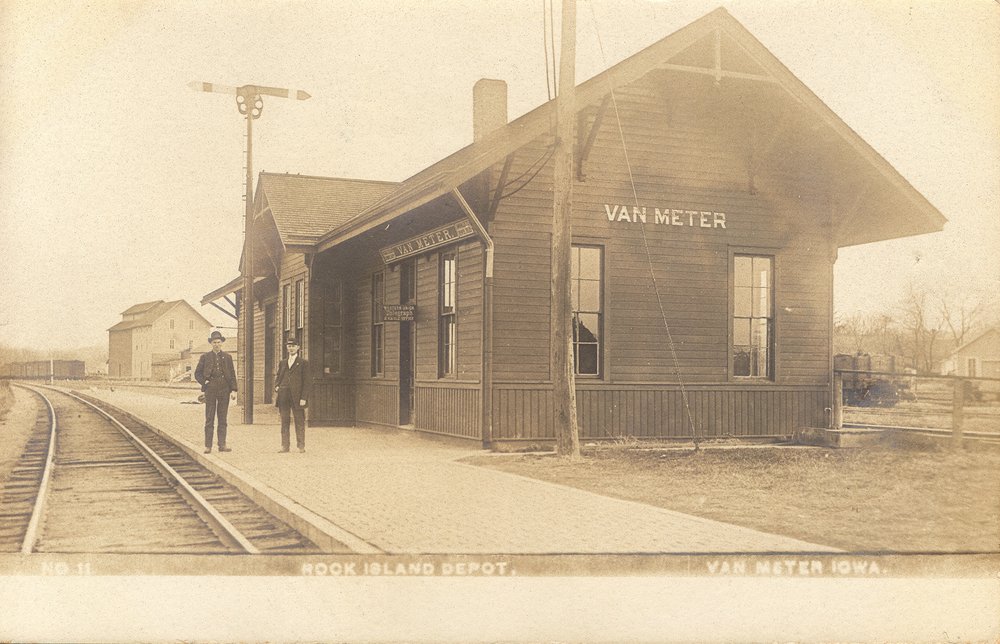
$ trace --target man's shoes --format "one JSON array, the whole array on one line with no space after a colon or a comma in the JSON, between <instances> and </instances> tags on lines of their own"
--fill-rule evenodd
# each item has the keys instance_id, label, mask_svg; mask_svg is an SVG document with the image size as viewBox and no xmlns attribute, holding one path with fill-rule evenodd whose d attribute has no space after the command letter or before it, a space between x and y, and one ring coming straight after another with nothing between
<instances>
[{"instance_id":1,"label":"man's shoes","mask_svg":"<svg viewBox=\"0 0 1000 644\"><path fill-rule=\"evenodd\" d=\"M232 451L231 448L225 447L219 447L218 450L220 452L230 452Z\"/></svg>"},{"instance_id":2,"label":"man's shoes","mask_svg":"<svg viewBox=\"0 0 1000 644\"><path fill-rule=\"evenodd\" d=\"M300 453L305 453L305 451L306 451L304 447L299 447L301 448L298 448Z\"/></svg>"},{"instance_id":3,"label":"man's shoes","mask_svg":"<svg viewBox=\"0 0 1000 644\"><path fill-rule=\"evenodd\" d=\"M289 448L283 448L279 450L279 453L285 453L289 452Z\"/></svg>"},{"instance_id":4,"label":"man's shoes","mask_svg":"<svg viewBox=\"0 0 1000 644\"><path fill-rule=\"evenodd\" d=\"M211 448L209 447L204 449L204 453L207 454L211 453Z\"/></svg>"}]
</instances>

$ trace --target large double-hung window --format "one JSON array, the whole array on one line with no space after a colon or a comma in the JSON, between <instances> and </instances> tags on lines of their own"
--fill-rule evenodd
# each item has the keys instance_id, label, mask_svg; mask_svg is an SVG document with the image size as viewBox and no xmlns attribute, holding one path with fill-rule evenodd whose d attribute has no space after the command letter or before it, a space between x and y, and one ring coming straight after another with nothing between
<instances>
[{"instance_id":1,"label":"large double-hung window","mask_svg":"<svg viewBox=\"0 0 1000 644\"><path fill-rule=\"evenodd\" d=\"M385 347L384 328L385 275L384 270L372 274L371 291L371 301L372 305L371 318L372 322L371 335L371 376L376 377L384 374L384 351Z\"/></svg>"},{"instance_id":2,"label":"large double-hung window","mask_svg":"<svg viewBox=\"0 0 1000 644\"><path fill-rule=\"evenodd\" d=\"M456 371L456 351L457 329L456 319L457 305L457 255L455 251L447 251L440 254L440 258L439 326L438 325L439 337L438 376L443 377L455 376Z\"/></svg>"},{"instance_id":3,"label":"large double-hung window","mask_svg":"<svg viewBox=\"0 0 1000 644\"><path fill-rule=\"evenodd\" d=\"M602 294L603 274L602 247L596 246L574 245L571 249L571 280L573 319L573 345L575 374L582 376L601 376L602 352L603 300Z\"/></svg>"},{"instance_id":4,"label":"large double-hung window","mask_svg":"<svg viewBox=\"0 0 1000 644\"><path fill-rule=\"evenodd\" d=\"M774 310L773 257L760 255L736 254L734 259L732 338L732 372L734 377L773 379L774 367Z\"/></svg>"}]
</instances>

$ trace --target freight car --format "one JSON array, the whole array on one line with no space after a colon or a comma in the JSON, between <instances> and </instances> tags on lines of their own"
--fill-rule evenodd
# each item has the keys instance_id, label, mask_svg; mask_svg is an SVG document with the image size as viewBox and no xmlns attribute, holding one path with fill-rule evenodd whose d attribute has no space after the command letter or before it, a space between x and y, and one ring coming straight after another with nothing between
<instances>
[{"instance_id":1,"label":"freight car","mask_svg":"<svg viewBox=\"0 0 1000 644\"><path fill-rule=\"evenodd\" d=\"M900 400L912 400L911 383L913 370L906 367L904 359L894 355L860 354L853 355L839 354L834 357L834 370L841 373L843 381L843 404L851 406L869 406L890 407L896 405Z\"/></svg>"},{"instance_id":2,"label":"freight car","mask_svg":"<svg viewBox=\"0 0 1000 644\"><path fill-rule=\"evenodd\" d=\"M83 379L86 373L84 360L44 360L36 361L8 363L0 366L0 378L27 380L34 379L47 379L51 377L58 380L75 379Z\"/></svg>"}]
</instances>

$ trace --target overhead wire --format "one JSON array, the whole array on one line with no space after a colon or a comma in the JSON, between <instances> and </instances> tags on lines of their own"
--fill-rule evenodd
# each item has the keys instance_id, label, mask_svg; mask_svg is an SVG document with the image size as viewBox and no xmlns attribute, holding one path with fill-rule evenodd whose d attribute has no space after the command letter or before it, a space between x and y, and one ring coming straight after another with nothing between
<instances>
[{"instance_id":1,"label":"overhead wire","mask_svg":"<svg viewBox=\"0 0 1000 644\"><path fill-rule=\"evenodd\" d=\"M542 155L517 177L509 181L502 186L498 186L497 191L505 187L512 185L530 172L532 172L531 176L515 189L507 193L502 193L500 199L509 197L524 189L527 185L531 183L552 157L555 151L555 145L553 142Z\"/></svg>"},{"instance_id":2,"label":"overhead wire","mask_svg":"<svg viewBox=\"0 0 1000 644\"><path fill-rule=\"evenodd\" d=\"M692 434L695 450L699 449L700 436L693 418L683 378L680 371L675 345L656 278L646 233L644 225L640 229L650 277L660 314L666 333L675 373L679 386L683 403ZM610 70L607 75L609 88L630 183L635 207L639 208L639 203L636 186L630 161L617 98ZM594 27L605 68L609 66L600 33L593 0L589 3Z\"/></svg>"}]
</instances>

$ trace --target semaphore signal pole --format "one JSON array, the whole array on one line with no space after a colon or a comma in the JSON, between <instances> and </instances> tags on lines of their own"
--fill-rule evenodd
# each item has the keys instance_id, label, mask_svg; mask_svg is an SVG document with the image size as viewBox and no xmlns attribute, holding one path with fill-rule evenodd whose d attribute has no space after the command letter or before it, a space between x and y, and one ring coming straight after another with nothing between
<instances>
[{"instance_id":1,"label":"semaphore signal pole","mask_svg":"<svg viewBox=\"0 0 1000 644\"><path fill-rule=\"evenodd\" d=\"M244 379L243 394L244 398L243 419L244 424L253 424L254 374L253 339L254 331L253 302L253 247L252 243L253 221L252 129L252 122L261 116L263 106L262 95L266 95L304 100L311 97L305 91L252 85L237 87L201 82L190 82L189 87L194 90L235 95L239 112L246 117L247 130L245 216L243 276L244 283L243 290L244 295L240 313L243 320L243 332L240 338L241 350L244 357L243 375Z\"/></svg>"},{"instance_id":2,"label":"semaphore signal pole","mask_svg":"<svg viewBox=\"0 0 1000 644\"><path fill-rule=\"evenodd\" d=\"M577 419L573 346L573 320L571 290L571 254L572 234L571 221L573 189L573 156L575 117L575 55L576 33L576 0L563 0L559 86L556 102L557 119L554 161L552 260L552 280L551 367L555 413L555 431L557 454L574 459L580 458L579 433Z\"/></svg>"}]
</instances>

